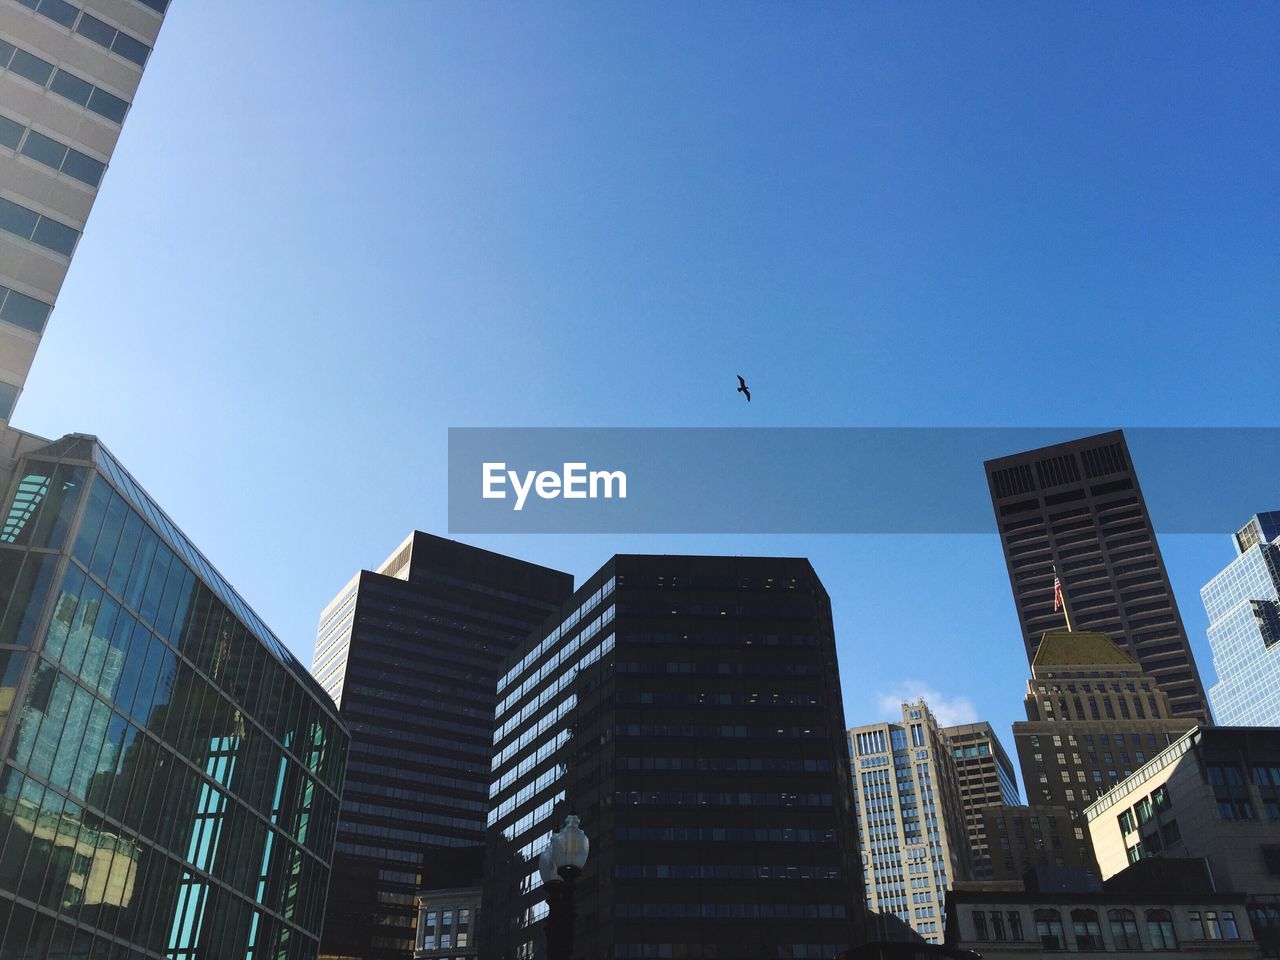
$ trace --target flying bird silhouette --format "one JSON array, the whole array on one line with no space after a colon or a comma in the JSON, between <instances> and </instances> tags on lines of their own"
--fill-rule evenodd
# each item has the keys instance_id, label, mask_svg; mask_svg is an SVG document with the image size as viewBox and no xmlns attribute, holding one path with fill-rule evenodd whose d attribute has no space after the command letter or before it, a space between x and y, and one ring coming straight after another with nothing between
<instances>
[{"instance_id":1,"label":"flying bird silhouette","mask_svg":"<svg viewBox=\"0 0 1280 960\"><path fill-rule=\"evenodd\" d=\"M742 376L740 375L736 375L740 385L735 392L740 392L744 394L748 402L750 402L751 398L750 392Z\"/></svg>"}]
</instances>

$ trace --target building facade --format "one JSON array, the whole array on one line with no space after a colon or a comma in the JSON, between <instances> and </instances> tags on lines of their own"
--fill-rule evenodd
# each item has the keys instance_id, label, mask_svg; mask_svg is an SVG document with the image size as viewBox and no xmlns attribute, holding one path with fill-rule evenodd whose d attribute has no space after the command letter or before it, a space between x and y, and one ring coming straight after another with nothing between
<instances>
[{"instance_id":1,"label":"building facade","mask_svg":"<svg viewBox=\"0 0 1280 960\"><path fill-rule=\"evenodd\" d=\"M567 813L577 814L590 841L590 856L576 885L576 953L594 957L827 958L862 938L862 895L850 809L849 767L829 597L806 559L616 555L586 582L509 660L499 682L489 809L483 947L486 960L543 956L545 907L537 869L538 857Z\"/></svg>"},{"instance_id":2,"label":"building facade","mask_svg":"<svg viewBox=\"0 0 1280 960\"><path fill-rule=\"evenodd\" d=\"M1195 725L1190 719L1174 716L1167 696L1130 656L1102 633L1059 630L1047 632L1038 646L1024 703L1028 720L1015 723L1012 731L1029 804L1066 808L1072 821L1068 843L1088 843L1082 810Z\"/></svg>"},{"instance_id":3,"label":"building facade","mask_svg":"<svg viewBox=\"0 0 1280 960\"><path fill-rule=\"evenodd\" d=\"M418 915L415 947L412 960L477 960L481 956L477 934L482 894L481 886L471 887L422 891L417 898Z\"/></svg>"},{"instance_id":4,"label":"building facade","mask_svg":"<svg viewBox=\"0 0 1280 960\"><path fill-rule=\"evenodd\" d=\"M968 889L954 891L948 899L948 939L954 946L975 951L983 957L1007 960L1035 960L1060 953L1100 953L1121 958L1147 957L1152 953L1183 955L1204 960L1245 960L1261 955L1242 893L1219 891L1207 876L1200 885L1168 887L1157 882L1097 884L1095 889Z\"/></svg>"},{"instance_id":5,"label":"building facade","mask_svg":"<svg viewBox=\"0 0 1280 960\"><path fill-rule=\"evenodd\" d=\"M324 957L408 958L414 949L419 890L477 885L482 875L496 683L504 657L573 590L570 575L415 531L376 570L359 572L321 613L313 670L352 731L352 744L334 862L333 890L326 913L322 952Z\"/></svg>"},{"instance_id":6,"label":"building facade","mask_svg":"<svg viewBox=\"0 0 1280 960\"><path fill-rule=\"evenodd\" d=\"M850 728L848 734L853 780L854 807L868 908L879 913L891 913L912 927L927 943L942 944L945 893L955 881L971 879L972 869L966 817L953 753L944 732L923 700L902 704L902 723L881 723Z\"/></svg>"},{"instance_id":7,"label":"building facade","mask_svg":"<svg viewBox=\"0 0 1280 960\"><path fill-rule=\"evenodd\" d=\"M1116 431L988 461L985 465L992 500L1029 663L1044 632L1063 627L1063 612L1054 608L1054 567L1060 576L1074 628L1105 633L1140 664L1168 697L1174 715L1206 723L1210 710L1124 436Z\"/></svg>"},{"instance_id":8,"label":"building facade","mask_svg":"<svg viewBox=\"0 0 1280 960\"><path fill-rule=\"evenodd\" d=\"M1209 692L1217 722L1232 726L1280 726L1280 511L1255 515L1233 538L1238 556L1202 589L1201 596L1209 619L1208 636L1218 681Z\"/></svg>"},{"instance_id":9,"label":"building facade","mask_svg":"<svg viewBox=\"0 0 1280 960\"><path fill-rule=\"evenodd\" d=\"M309 960L316 957L349 735L330 701L303 667L96 438L73 434L23 457L7 490L0 541L0 957L98 957L169 960L232 956L264 960Z\"/></svg>"},{"instance_id":10,"label":"building facade","mask_svg":"<svg viewBox=\"0 0 1280 960\"><path fill-rule=\"evenodd\" d=\"M984 808L994 805L1016 806L1020 801L1014 766L989 723L982 722L944 727L942 732L951 750L954 761L970 850L971 874L973 880L994 879L986 824L982 812Z\"/></svg>"},{"instance_id":11,"label":"building facade","mask_svg":"<svg viewBox=\"0 0 1280 960\"><path fill-rule=\"evenodd\" d=\"M984 831L989 840L991 854L988 876L978 879L1021 884L1028 873L1039 867L1096 869L1084 827L1073 818L1068 808L1043 805L996 805L981 809Z\"/></svg>"},{"instance_id":12,"label":"building facade","mask_svg":"<svg viewBox=\"0 0 1280 960\"><path fill-rule=\"evenodd\" d=\"M26 378L162 23L169 0L0 0L0 425L9 419Z\"/></svg>"},{"instance_id":13,"label":"building facade","mask_svg":"<svg viewBox=\"0 0 1280 960\"><path fill-rule=\"evenodd\" d=\"M1220 888L1243 891L1248 897L1249 915L1265 956L1280 956L1280 729L1211 727L1194 729L1161 752L1086 810L1091 840L1104 879L1147 857L1205 857Z\"/></svg>"}]
</instances>

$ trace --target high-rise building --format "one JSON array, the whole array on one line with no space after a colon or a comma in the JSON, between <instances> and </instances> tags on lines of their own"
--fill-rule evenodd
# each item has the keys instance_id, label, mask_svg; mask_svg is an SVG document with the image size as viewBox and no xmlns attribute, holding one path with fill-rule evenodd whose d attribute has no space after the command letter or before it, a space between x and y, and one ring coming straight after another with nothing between
<instances>
[{"instance_id":1,"label":"high-rise building","mask_svg":"<svg viewBox=\"0 0 1280 960\"><path fill-rule=\"evenodd\" d=\"M1063 612L1055 607L1054 566L1059 573L1073 627L1105 633L1136 660L1168 696L1174 715L1208 723L1208 704L1123 433L1116 431L992 460L984 464L1029 662L1033 659L1043 633L1063 626Z\"/></svg>"},{"instance_id":2,"label":"high-rise building","mask_svg":"<svg viewBox=\"0 0 1280 960\"><path fill-rule=\"evenodd\" d=\"M573 591L571 575L415 531L375 571L360 571L321 613L313 669L353 733L335 857L333 886L326 913L321 956L408 959L415 947L416 899L423 889L460 888L481 882L497 684L502 660Z\"/></svg>"},{"instance_id":3,"label":"high-rise building","mask_svg":"<svg viewBox=\"0 0 1280 960\"><path fill-rule=\"evenodd\" d=\"M994 879L986 825L982 812L983 808L995 805L1016 806L1020 800L1014 766L989 723L981 722L943 727L942 732L951 750L955 765L961 803L965 817L973 880Z\"/></svg>"},{"instance_id":4,"label":"high-rise building","mask_svg":"<svg viewBox=\"0 0 1280 960\"><path fill-rule=\"evenodd\" d=\"M304 668L99 441L75 434L24 455L4 495L0 532L0 946L0 957L213 958L314 958L317 951L349 736L332 703Z\"/></svg>"},{"instance_id":5,"label":"high-rise building","mask_svg":"<svg viewBox=\"0 0 1280 960\"><path fill-rule=\"evenodd\" d=\"M1103 633L1059 630L1046 632L1038 645L1024 702L1028 720L1013 724L1015 746L1029 803L1067 808L1071 821L1070 838L1081 845L1087 842L1081 811L1101 794L1114 786L1196 724L1189 718L1173 716L1167 696L1130 655Z\"/></svg>"},{"instance_id":6,"label":"high-rise building","mask_svg":"<svg viewBox=\"0 0 1280 960\"><path fill-rule=\"evenodd\" d=\"M1208 636L1218 680L1209 692L1217 722L1234 726L1280 726L1280 511L1255 515L1233 538L1238 556L1202 589L1201 596L1209 619Z\"/></svg>"},{"instance_id":7,"label":"high-rise building","mask_svg":"<svg viewBox=\"0 0 1280 960\"><path fill-rule=\"evenodd\" d=\"M829 597L808 561L801 559L616 555L509 658L499 683L488 823L490 838L480 947L487 960L542 956L545 908L536 860L567 813L577 814L590 841L590 856L576 886L576 955L596 957L829 958L864 935L862 892L851 815L849 767Z\"/></svg>"},{"instance_id":8,"label":"high-rise building","mask_svg":"<svg viewBox=\"0 0 1280 960\"><path fill-rule=\"evenodd\" d=\"M878 913L891 913L908 924L929 943L942 944L945 894L957 880L969 880L972 874L970 846L955 760L945 735L924 700L902 704L902 723L885 722L855 727L847 732L852 765L854 806L862 858L863 881L869 908Z\"/></svg>"},{"instance_id":9,"label":"high-rise building","mask_svg":"<svg viewBox=\"0 0 1280 960\"><path fill-rule=\"evenodd\" d=\"M0 425L8 420L26 378L162 23L168 0L0 0Z\"/></svg>"}]
</instances>

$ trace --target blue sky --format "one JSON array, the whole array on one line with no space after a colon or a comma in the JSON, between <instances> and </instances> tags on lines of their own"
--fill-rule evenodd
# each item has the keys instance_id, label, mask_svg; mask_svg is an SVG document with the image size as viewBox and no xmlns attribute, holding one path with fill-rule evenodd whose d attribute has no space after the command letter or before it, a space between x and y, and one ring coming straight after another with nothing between
<instances>
[{"instance_id":1,"label":"blue sky","mask_svg":"<svg viewBox=\"0 0 1280 960\"><path fill-rule=\"evenodd\" d=\"M358 568L379 562L412 527L445 533L445 434L449 426L1274 425L1280 271L1279 7L1267 4L621 3L176 2L168 17L14 422L50 437L72 430L98 433L286 641L309 662L317 611ZM810 556L834 597L848 720L878 719L883 699L916 684L1007 729L1019 714L1027 671L999 545L992 537L491 537L472 541L586 576L615 551L785 553ZM1206 683L1213 679L1197 588L1231 558L1227 538L1180 536L1161 541ZM733 390L738 371L754 386L750 407Z\"/></svg>"}]
</instances>

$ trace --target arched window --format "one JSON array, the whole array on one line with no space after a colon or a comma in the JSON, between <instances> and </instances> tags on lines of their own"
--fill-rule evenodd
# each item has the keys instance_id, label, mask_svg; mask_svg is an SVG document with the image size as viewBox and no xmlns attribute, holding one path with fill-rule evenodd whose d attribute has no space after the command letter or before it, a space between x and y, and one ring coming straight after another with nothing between
<instances>
[{"instance_id":1,"label":"arched window","mask_svg":"<svg viewBox=\"0 0 1280 960\"><path fill-rule=\"evenodd\" d=\"M1090 909L1079 909L1071 911L1071 916L1077 949L1081 951L1098 951L1104 949L1097 911Z\"/></svg>"},{"instance_id":2,"label":"arched window","mask_svg":"<svg viewBox=\"0 0 1280 960\"><path fill-rule=\"evenodd\" d=\"M1136 918L1133 910L1123 909L1114 909L1109 911L1108 916L1113 940L1117 949L1141 950L1141 943L1136 924Z\"/></svg>"},{"instance_id":3,"label":"arched window","mask_svg":"<svg viewBox=\"0 0 1280 960\"><path fill-rule=\"evenodd\" d=\"M1148 933L1152 949L1158 951L1172 951L1178 949L1178 941L1175 933L1171 913L1167 910L1153 909L1146 911L1146 918Z\"/></svg>"},{"instance_id":4,"label":"arched window","mask_svg":"<svg viewBox=\"0 0 1280 960\"><path fill-rule=\"evenodd\" d=\"M1034 919L1037 935L1041 943L1043 950L1066 950L1059 911L1050 909L1039 909L1034 912Z\"/></svg>"}]
</instances>

